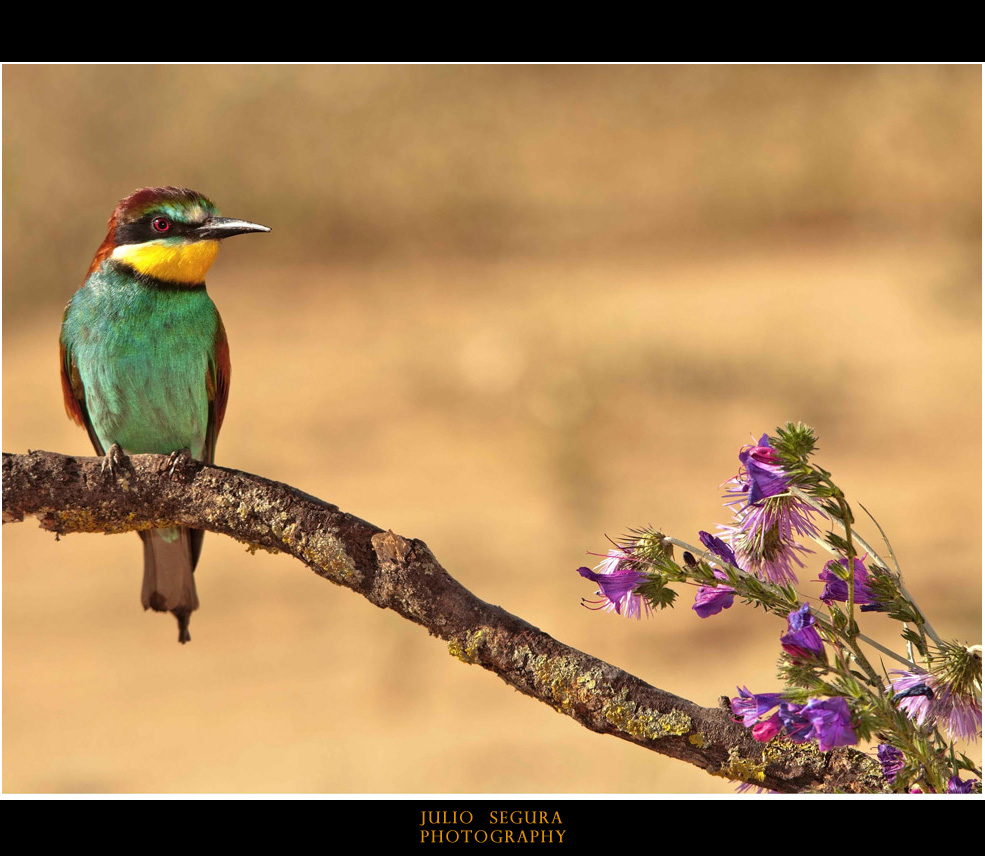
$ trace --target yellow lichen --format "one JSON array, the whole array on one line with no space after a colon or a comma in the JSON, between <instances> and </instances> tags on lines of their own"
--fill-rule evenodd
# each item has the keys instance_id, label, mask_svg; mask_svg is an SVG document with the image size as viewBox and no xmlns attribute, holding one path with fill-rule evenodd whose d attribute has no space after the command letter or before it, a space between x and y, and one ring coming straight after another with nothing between
<instances>
[{"instance_id":1,"label":"yellow lichen","mask_svg":"<svg viewBox=\"0 0 985 856\"><path fill-rule=\"evenodd\" d=\"M448 644L450 654L463 662L467 664L476 664L478 661L478 652L480 647L485 640L486 632L484 628L468 633L464 640L452 639Z\"/></svg>"},{"instance_id":2,"label":"yellow lichen","mask_svg":"<svg viewBox=\"0 0 985 856\"><path fill-rule=\"evenodd\" d=\"M793 763L807 768L816 769L825 763L825 755L819 749L817 744L812 742L806 742L802 744L795 744L788 740L779 739L769 741L763 745L763 759L765 763L781 762L786 765Z\"/></svg>"},{"instance_id":3,"label":"yellow lichen","mask_svg":"<svg viewBox=\"0 0 985 856\"><path fill-rule=\"evenodd\" d=\"M549 657L545 655L530 656L527 649L514 653L514 659L522 652L525 665L534 675L538 683L547 690L556 710L566 712L572 709L574 705L583 699L586 691L595 688L597 676L591 672L583 673L578 662L566 657Z\"/></svg>"},{"instance_id":4,"label":"yellow lichen","mask_svg":"<svg viewBox=\"0 0 985 856\"><path fill-rule=\"evenodd\" d=\"M752 784L764 782L766 765L741 756L736 748L732 746L729 750L729 760L715 775L720 777Z\"/></svg>"},{"instance_id":5,"label":"yellow lichen","mask_svg":"<svg viewBox=\"0 0 985 856\"><path fill-rule=\"evenodd\" d=\"M241 541L246 546L246 550L252 555L255 555L259 549L272 554L276 554L281 552L277 550L255 542Z\"/></svg>"},{"instance_id":6,"label":"yellow lichen","mask_svg":"<svg viewBox=\"0 0 985 856\"><path fill-rule=\"evenodd\" d=\"M300 531L296 522L285 525L281 524L279 533L274 531L291 552L322 575L332 579L352 584L358 583L361 575L340 541L331 534L321 531L306 534Z\"/></svg>"},{"instance_id":7,"label":"yellow lichen","mask_svg":"<svg viewBox=\"0 0 985 856\"><path fill-rule=\"evenodd\" d=\"M149 521L142 519L135 513L131 512L119 521L106 521L99 518L89 508L80 508L45 512L38 514L42 527L51 530L69 533L95 533L116 534L181 525L174 521Z\"/></svg>"},{"instance_id":8,"label":"yellow lichen","mask_svg":"<svg viewBox=\"0 0 985 856\"><path fill-rule=\"evenodd\" d=\"M663 714L641 706L628 699L628 694L624 692L618 697L608 702L603 708L603 714L607 720L624 732L645 740L655 740L668 736L683 736L693 729L693 721L687 714L676 710Z\"/></svg>"}]
</instances>

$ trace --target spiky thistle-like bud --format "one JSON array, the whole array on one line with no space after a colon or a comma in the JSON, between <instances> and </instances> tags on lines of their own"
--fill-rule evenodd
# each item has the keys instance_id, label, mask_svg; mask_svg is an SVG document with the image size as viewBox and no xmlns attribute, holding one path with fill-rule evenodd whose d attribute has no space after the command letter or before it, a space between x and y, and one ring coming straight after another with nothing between
<instances>
[{"instance_id":1,"label":"spiky thistle-like bud","mask_svg":"<svg viewBox=\"0 0 985 856\"><path fill-rule=\"evenodd\" d=\"M981 692L982 650L980 645L966 647L956 643L945 643L931 653L929 670L903 671L893 672L892 689L899 708L920 725L929 724L942 728L954 737L976 740L982 728Z\"/></svg>"}]
</instances>

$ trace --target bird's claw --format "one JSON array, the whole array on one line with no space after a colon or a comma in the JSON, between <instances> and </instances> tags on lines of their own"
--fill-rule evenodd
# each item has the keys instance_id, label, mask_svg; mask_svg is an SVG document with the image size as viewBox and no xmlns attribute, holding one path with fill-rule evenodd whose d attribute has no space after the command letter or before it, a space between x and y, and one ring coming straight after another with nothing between
<instances>
[{"instance_id":1,"label":"bird's claw","mask_svg":"<svg viewBox=\"0 0 985 856\"><path fill-rule=\"evenodd\" d=\"M189 468L194 461L189 448L184 448L170 453L163 468L173 479L179 472L183 472Z\"/></svg>"},{"instance_id":2,"label":"bird's claw","mask_svg":"<svg viewBox=\"0 0 985 856\"><path fill-rule=\"evenodd\" d=\"M101 466L101 474L108 472L114 480L117 476L119 471L123 470L129 466L129 459L117 443L113 443L103 458Z\"/></svg>"}]
</instances>

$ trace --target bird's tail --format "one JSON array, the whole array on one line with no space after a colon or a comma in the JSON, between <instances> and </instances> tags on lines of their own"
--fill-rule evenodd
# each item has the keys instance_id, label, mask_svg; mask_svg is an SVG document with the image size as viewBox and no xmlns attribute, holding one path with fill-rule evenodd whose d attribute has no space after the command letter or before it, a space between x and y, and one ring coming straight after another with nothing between
<instances>
[{"instance_id":1,"label":"bird's tail","mask_svg":"<svg viewBox=\"0 0 985 856\"><path fill-rule=\"evenodd\" d=\"M172 611L178 621L179 633L179 642L184 643L191 640L188 628L191 612L198 608L199 602L196 591L193 573L201 543L201 533L182 527L173 527L164 529L139 532L144 546L144 574L141 599L144 608L162 612Z\"/></svg>"}]
</instances>

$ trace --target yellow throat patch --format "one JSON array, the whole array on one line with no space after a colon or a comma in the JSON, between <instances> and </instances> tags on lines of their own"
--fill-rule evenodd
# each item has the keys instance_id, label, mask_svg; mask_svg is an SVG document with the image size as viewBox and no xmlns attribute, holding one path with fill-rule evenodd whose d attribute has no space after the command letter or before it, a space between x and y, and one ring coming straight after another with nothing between
<instances>
[{"instance_id":1,"label":"yellow throat patch","mask_svg":"<svg viewBox=\"0 0 985 856\"><path fill-rule=\"evenodd\" d=\"M113 249L112 258L128 264L141 274L167 281L190 285L201 284L219 252L219 242L215 240L205 240L187 243L167 243L163 241L152 241L144 243L123 245Z\"/></svg>"}]
</instances>

